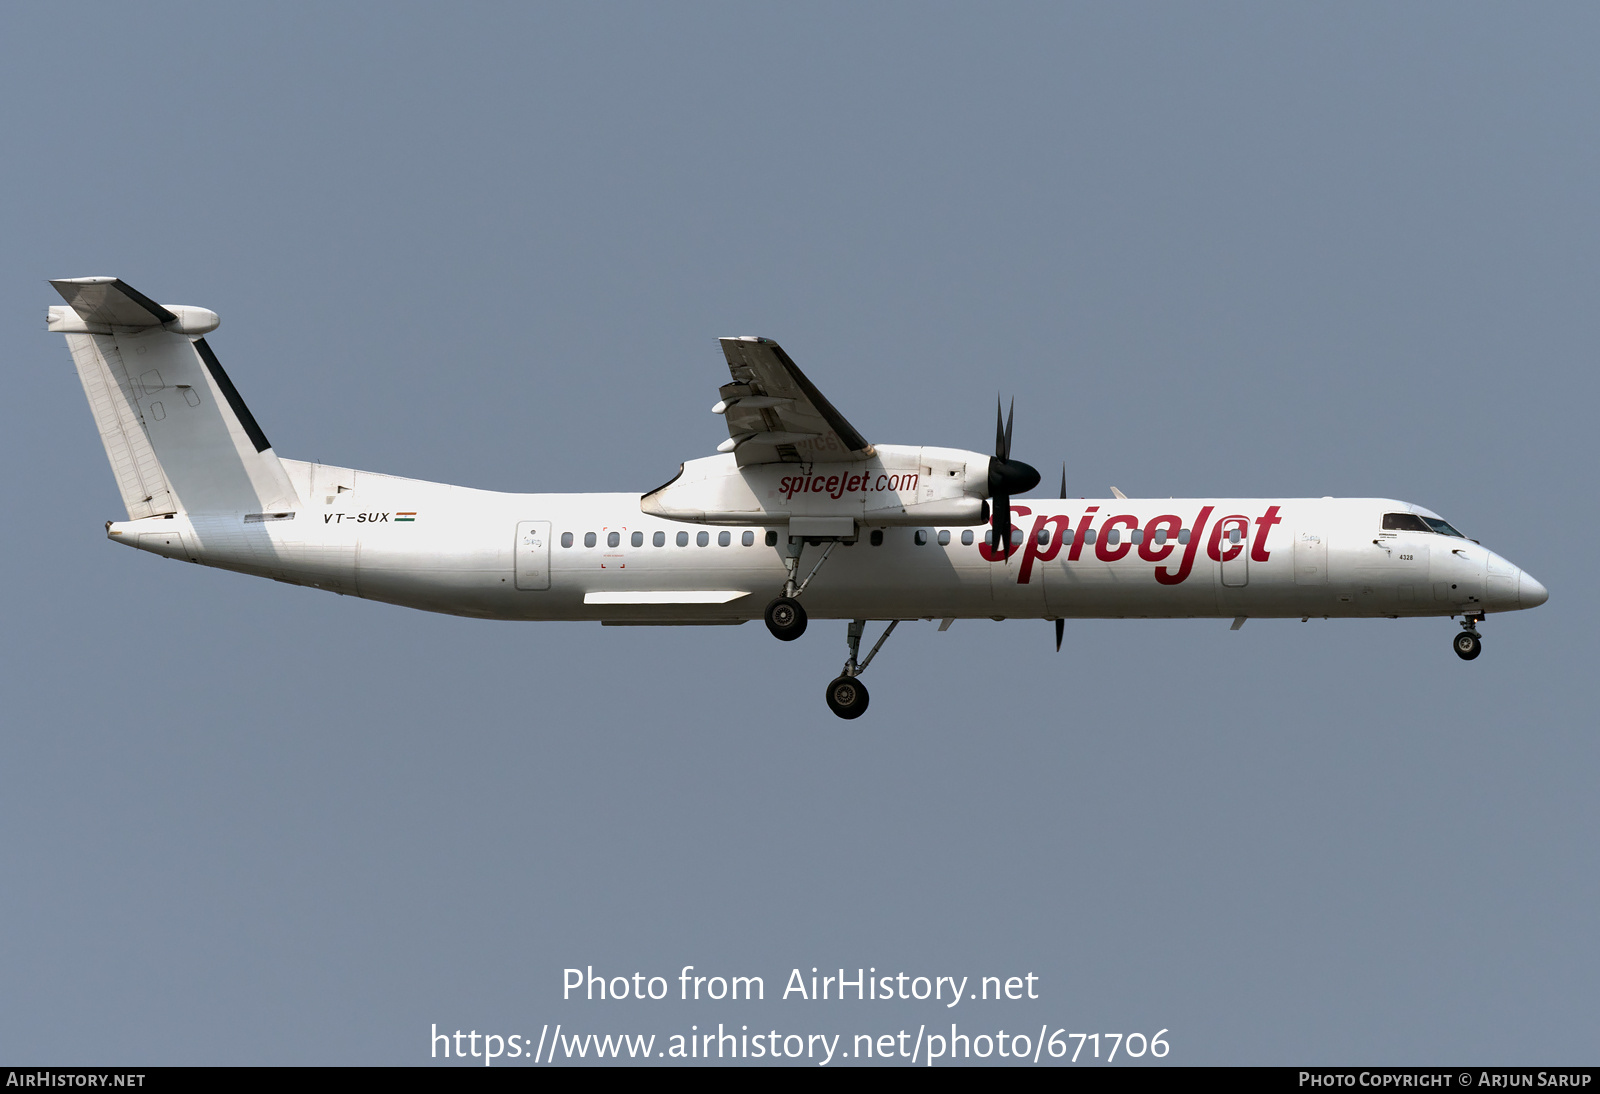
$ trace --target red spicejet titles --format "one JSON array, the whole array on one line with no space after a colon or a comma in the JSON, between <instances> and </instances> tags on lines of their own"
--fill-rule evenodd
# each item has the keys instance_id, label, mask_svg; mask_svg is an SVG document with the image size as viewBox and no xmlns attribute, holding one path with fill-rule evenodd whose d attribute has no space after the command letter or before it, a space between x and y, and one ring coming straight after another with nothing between
<instances>
[{"instance_id":1,"label":"red spicejet titles","mask_svg":"<svg viewBox=\"0 0 1600 1094\"><path fill-rule=\"evenodd\" d=\"M1154 577L1160 585L1179 585L1191 574L1200 543L1206 538L1208 557L1214 561L1232 561L1245 550L1244 540L1250 539L1250 561L1265 562L1271 558L1266 544L1272 527L1281 522L1279 505L1271 505L1254 522L1258 530L1253 538L1248 535L1250 518L1235 513L1212 522L1213 506L1203 506L1189 527L1188 544L1179 544L1179 532L1186 526L1180 516L1173 514L1156 515L1144 524L1140 541L1135 545L1132 535L1119 535L1120 543L1111 544L1108 532L1113 529L1132 531L1141 529L1137 517L1125 514L1105 517L1092 543L1095 558L1106 563L1121 560L1137 547L1139 559L1152 564L1166 561L1181 545L1182 553L1175 568L1171 562L1154 568ZM1017 583L1028 584L1036 561L1049 562L1057 558L1064 546L1068 547L1067 561L1080 561L1098 506L1088 506L1074 527L1069 515L1038 515L1029 534L1015 528L1010 554L1022 551ZM979 546L980 557L992 562L1007 557L986 542ZM1010 511L1018 517L1033 515L1029 506L1013 505ZM1223 536L1235 530L1239 532L1238 541L1229 543L1224 553ZM1156 532L1164 532L1165 543L1157 542ZM1041 544L1040 532L1052 528ZM1209 523L1209 538L1204 537Z\"/></svg>"},{"instance_id":2,"label":"red spicejet titles","mask_svg":"<svg viewBox=\"0 0 1600 1094\"><path fill-rule=\"evenodd\" d=\"M779 481L778 489L788 500L798 493L823 493L835 500L847 493L864 493L870 491L915 492L919 479L919 473L854 473L848 474L786 476Z\"/></svg>"}]
</instances>

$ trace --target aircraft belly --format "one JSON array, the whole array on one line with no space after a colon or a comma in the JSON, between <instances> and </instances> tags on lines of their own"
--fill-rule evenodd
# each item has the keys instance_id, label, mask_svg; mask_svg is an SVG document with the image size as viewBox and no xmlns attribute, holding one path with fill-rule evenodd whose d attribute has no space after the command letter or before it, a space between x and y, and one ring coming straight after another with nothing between
<instances>
[{"instance_id":1,"label":"aircraft belly","mask_svg":"<svg viewBox=\"0 0 1600 1094\"><path fill-rule=\"evenodd\" d=\"M1042 583L1049 615L1066 618L1165 617L1209 616L1215 614L1215 603L1210 581L1203 575L1192 574L1181 584L1169 586L1158 584L1149 565L1090 561L1068 562L1055 561L1044 566Z\"/></svg>"}]
</instances>

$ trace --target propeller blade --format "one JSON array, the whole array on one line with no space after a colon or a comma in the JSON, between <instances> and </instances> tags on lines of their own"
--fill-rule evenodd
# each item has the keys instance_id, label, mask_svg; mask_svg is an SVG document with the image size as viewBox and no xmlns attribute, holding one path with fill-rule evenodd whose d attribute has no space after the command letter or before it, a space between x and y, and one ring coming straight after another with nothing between
<instances>
[{"instance_id":1,"label":"propeller blade","mask_svg":"<svg viewBox=\"0 0 1600 1094\"><path fill-rule=\"evenodd\" d=\"M1055 621L1055 640L1056 652L1060 651L1064 635L1065 620L1058 617Z\"/></svg>"},{"instance_id":2,"label":"propeller blade","mask_svg":"<svg viewBox=\"0 0 1600 1094\"><path fill-rule=\"evenodd\" d=\"M1004 552L1000 557L1009 556L1013 546L1010 502L1013 495L1033 489L1040 481L1039 472L1028 464L1009 459L1014 429L1014 397L1008 412L1003 413L997 397L996 450L989 463L987 489L992 503L989 515L991 527L990 544L1001 548Z\"/></svg>"},{"instance_id":3,"label":"propeller blade","mask_svg":"<svg viewBox=\"0 0 1600 1094\"><path fill-rule=\"evenodd\" d=\"M1065 462L1063 462L1062 469L1062 473L1059 498L1065 500L1067 496L1066 491L1066 473Z\"/></svg>"}]
</instances>

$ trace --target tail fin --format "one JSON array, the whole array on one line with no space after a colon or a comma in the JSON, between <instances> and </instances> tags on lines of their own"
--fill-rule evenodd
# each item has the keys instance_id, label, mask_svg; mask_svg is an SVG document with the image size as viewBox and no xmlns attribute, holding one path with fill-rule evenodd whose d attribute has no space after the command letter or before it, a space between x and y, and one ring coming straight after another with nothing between
<instances>
[{"instance_id":1,"label":"tail fin","mask_svg":"<svg viewBox=\"0 0 1600 1094\"><path fill-rule=\"evenodd\" d=\"M300 503L296 492L267 439L202 335L219 325L216 314L202 308L161 306L115 278L98 277L51 281L68 305L49 308L48 330L64 333L131 520L171 513L256 513L295 510Z\"/></svg>"}]
</instances>

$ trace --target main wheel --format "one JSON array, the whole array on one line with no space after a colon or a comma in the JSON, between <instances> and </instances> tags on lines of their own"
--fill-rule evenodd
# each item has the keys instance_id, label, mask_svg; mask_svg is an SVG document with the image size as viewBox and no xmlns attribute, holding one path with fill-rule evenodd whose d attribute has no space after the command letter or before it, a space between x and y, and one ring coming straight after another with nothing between
<instances>
[{"instance_id":1,"label":"main wheel","mask_svg":"<svg viewBox=\"0 0 1600 1094\"><path fill-rule=\"evenodd\" d=\"M1481 640L1478 634L1468 631L1463 631L1456 635L1453 641L1453 647L1456 653L1461 659L1470 661L1478 657L1481 651Z\"/></svg>"},{"instance_id":2,"label":"main wheel","mask_svg":"<svg viewBox=\"0 0 1600 1094\"><path fill-rule=\"evenodd\" d=\"M772 635L782 641L793 641L803 634L807 625L807 616L802 606L794 599L780 596L769 603L765 610L765 622Z\"/></svg>"},{"instance_id":3,"label":"main wheel","mask_svg":"<svg viewBox=\"0 0 1600 1094\"><path fill-rule=\"evenodd\" d=\"M827 688L826 699L829 709L839 717L847 720L856 718L865 712L868 706L869 696L867 690L858 678L845 677L841 676L830 683Z\"/></svg>"}]
</instances>

